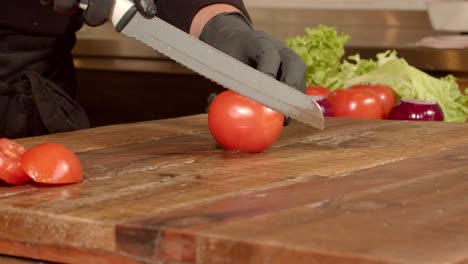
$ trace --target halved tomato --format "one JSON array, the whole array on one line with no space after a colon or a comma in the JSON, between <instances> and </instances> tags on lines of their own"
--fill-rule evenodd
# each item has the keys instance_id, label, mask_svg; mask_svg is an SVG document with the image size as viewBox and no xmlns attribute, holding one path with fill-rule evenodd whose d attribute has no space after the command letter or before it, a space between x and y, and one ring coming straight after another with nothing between
<instances>
[{"instance_id":1,"label":"halved tomato","mask_svg":"<svg viewBox=\"0 0 468 264\"><path fill-rule=\"evenodd\" d=\"M24 183L31 179L26 174L23 170L20 165L20 157L25 152L25 148L12 140L5 138L0 138L0 179L10 184L19 185Z\"/></svg>"},{"instance_id":2,"label":"halved tomato","mask_svg":"<svg viewBox=\"0 0 468 264\"><path fill-rule=\"evenodd\" d=\"M21 158L21 166L23 169L35 182L51 184L61 184L76 183L83 180L83 173L81 163L77 156L72 151L60 144L52 142L46 142L33 147L24 152Z\"/></svg>"}]
</instances>

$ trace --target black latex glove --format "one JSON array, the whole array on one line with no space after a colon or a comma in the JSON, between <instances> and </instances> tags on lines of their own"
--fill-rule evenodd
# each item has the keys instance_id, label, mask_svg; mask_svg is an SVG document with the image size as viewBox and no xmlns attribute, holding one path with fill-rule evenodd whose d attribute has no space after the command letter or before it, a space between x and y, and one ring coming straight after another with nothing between
<instances>
[{"instance_id":1,"label":"black latex glove","mask_svg":"<svg viewBox=\"0 0 468 264\"><path fill-rule=\"evenodd\" d=\"M305 78L306 66L302 59L293 51L267 33L255 30L251 25L246 17L238 13L224 13L215 17L208 22L201 33L200 39L211 46L251 66L255 66L258 70L263 72L302 92L305 92Z\"/></svg>"},{"instance_id":2,"label":"black latex glove","mask_svg":"<svg viewBox=\"0 0 468 264\"><path fill-rule=\"evenodd\" d=\"M210 20L205 26L200 36L200 40L217 49L235 58L244 63L254 67L259 70L304 93L306 88L305 81L306 66L303 60L293 51L267 33L255 30L244 15L237 13L223 13ZM290 120L289 118L285 118L285 126Z\"/></svg>"},{"instance_id":3,"label":"black latex glove","mask_svg":"<svg viewBox=\"0 0 468 264\"><path fill-rule=\"evenodd\" d=\"M107 20L111 13L112 7L114 3L114 0L88 0L88 8L83 12L84 21L87 25L92 26L98 26L104 24ZM48 5L52 5L57 13L64 15L72 15L80 8L78 7L80 0L41 0L41 3ZM134 0L135 5L140 13L144 16L150 18L156 16L156 6L154 0Z\"/></svg>"}]
</instances>

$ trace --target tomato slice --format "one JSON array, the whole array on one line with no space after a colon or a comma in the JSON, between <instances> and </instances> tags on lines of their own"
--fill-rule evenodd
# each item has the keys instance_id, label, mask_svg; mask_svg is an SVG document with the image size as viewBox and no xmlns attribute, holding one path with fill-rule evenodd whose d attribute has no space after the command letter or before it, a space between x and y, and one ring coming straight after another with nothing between
<instances>
[{"instance_id":1,"label":"tomato slice","mask_svg":"<svg viewBox=\"0 0 468 264\"><path fill-rule=\"evenodd\" d=\"M19 144L9 139L5 138L0 138L0 179L10 184L19 185L24 183L31 179L22 169L20 165L20 157L25 152L25 148Z\"/></svg>"},{"instance_id":2,"label":"tomato slice","mask_svg":"<svg viewBox=\"0 0 468 264\"><path fill-rule=\"evenodd\" d=\"M33 147L24 152L21 158L21 166L23 169L35 182L51 184L65 184L81 182L83 179L83 175L81 163L77 156L72 151L60 144L52 142L46 142Z\"/></svg>"}]
</instances>

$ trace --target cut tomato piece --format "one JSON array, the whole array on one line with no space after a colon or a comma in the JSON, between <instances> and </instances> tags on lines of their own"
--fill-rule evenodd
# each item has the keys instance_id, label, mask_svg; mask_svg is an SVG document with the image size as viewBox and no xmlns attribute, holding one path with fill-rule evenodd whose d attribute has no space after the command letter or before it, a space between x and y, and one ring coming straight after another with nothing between
<instances>
[{"instance_id":1,"label":"cut tomato piece","mask_svg":"<svg viewBox=\"0 0 468 264\"><path fill-rule=\"evenodd\" d=\"M29 149L21 156L21 166L23 169L35 182L51 184L62 184L77 183L83 181L83 175L81 163L77 156L72 151L60 144L51 142L43 143Z\"/></svg>"},{"instance_id":2,"label":"cut tomato piece","mask_svg":"<svg viewBox=\"0 0 468 264\"><path fill-rule=\"evenodd\" d=\"M0 138L0 179L10 184L19 185L24 183L31 179L26 174L22 169L20 165L20 157L25 152L25 148L19 144L9 139L5 138Z\"/></svg>"}]
</instances>

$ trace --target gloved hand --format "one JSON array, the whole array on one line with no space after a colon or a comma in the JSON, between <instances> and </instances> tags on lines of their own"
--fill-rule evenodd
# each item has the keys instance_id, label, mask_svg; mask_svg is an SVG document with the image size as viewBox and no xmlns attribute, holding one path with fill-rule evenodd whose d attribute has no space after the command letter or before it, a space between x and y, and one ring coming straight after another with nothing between
<instances>
[{"instance_id":1,"label":"gloved hand","mask_svg":"<svg viewBox=\"0 0 468 264\"><path fill-rule=\"evenodd\" d=\"M254 29L247 18L242 14L233 12L231 13L224 13L216 16L207 23L201 33L200 39L209 45L233 57L244 63L254 67L258 70L269 75L294 88L304 93L306 88L305 81L306 66L303 60L296 53L268 34ZM290 117L285 116L284 123L286 127L291 121Z\"/></svg>"},{"instance_id":2,"label":"gloved hand","mask_svg":"<svg viewBox=\"0 0 468 264\"><path fill-rule=\"evenodd\" d=\"M85 23L90 26L98 26L104 24L110 15L115 0L88 0L88 8L84 11L83 15ZM80 8L78 7L80 0L41 0L41 3L45 5L52 5L57 13L64 15L72 15ZM156 5L154 0L134 0L135 5L140 13L144 16L150 18L156 16Z\"/></svg>"},{"instance_id":3,"label":"gloved hand","mask_svg":"<svg viewBox=\"0 0 468 264\"><path fill-rule=\"evenodd\" d=\"M254 30L248 19L242 14L233 12L220 14L211 19L205 26L200 36L200 40L248 65L255 67L259 70L302 92L305 92L305 78L306 66L302 59L293 51L271 36L264 32Z\"/></svg>"}]
</instances>

